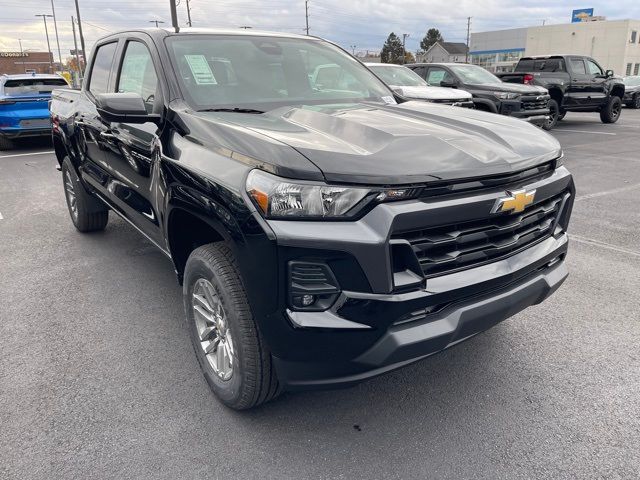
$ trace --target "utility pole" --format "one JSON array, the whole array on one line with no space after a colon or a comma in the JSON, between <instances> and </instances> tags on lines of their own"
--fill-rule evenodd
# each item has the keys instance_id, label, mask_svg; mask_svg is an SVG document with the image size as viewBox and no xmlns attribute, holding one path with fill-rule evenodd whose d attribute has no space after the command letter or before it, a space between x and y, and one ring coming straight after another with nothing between
<instances>
[{"instance_id":1,"label":"utility pole","mask_svg":"<svg viewBox=\"0 0 640 480\"><path fill-rule=\"evenodd\" d=\"M306 34L308 37L309 33L309 21L308 4L308 0L305 0L305 9L306 27Z\"/></svg>"},{"instance_id":2,"label":"utility pole","mask_svg":"<svg viewBox=\"0 0 640 480\"><path fill-rule=\"evenodd\" d=\"M410 36L409 34L403 33L403 40L402 44L403 46L403 51L402 64L405 64L406 62L406 50L405 46L406 38Z\"/></svg>"},{"instance_id":3,"label":"utility pole","mask_svg":"<svg viewBox=\"0 0 640 480\"><path fill-rule=\"evenodd\" d=\"M191 0L186 0L186 7L188 20L187 23L189 27L192 27L192 23L190 11L190 7L189 2Z\"/></svg>"},{"instance_id":4,"label":"utility pole","mask_svg":"<svg viewBox=\"0 0 640 480\"><path fill-rule=\"evenodd\" d=\"M157 29L158 27L159 29L159 24L161 23L165 23L164 21L158 20L150 20L149 23L155 23Z\"/></svg>"},{"instance_id":5,"label":"utility pole","mask_svg":"<svg viewBox=\"0 0 640 480\"><path fill-rule=\"evenodd\" d=\"M175 33L179 33L179 26L178 22L177 11L176 0L170 0L171 19L173 28L174 28Z\"/></svg>"},{"instance_id":6,"label":"utility pole","mask_svg":"<svg viewBox=\"0 0 640 480\"><path fill-rule=\"evenodd\" d=\"M55 12L54 0L51 0L52 11L54 24L58 54L61 71L63 68L62 63L61 52L58 33L56 17Z\"/></svg>"},{"instance_id":7,"label":"utility pole","mask_svg":"<svg viewBox=\"0 0 640 480\"><path fill-rule=\"evenodd\" d=\"M465 57L465 63L468 63L469 59L470 38L470 36L471 17L468 17L467 28L467 36L466 43L467 47Z\"/></svg>"},{"instance_id":8,"label":"utility pole","mask_svg":"<svg viewBox=\"0 0 640 480\"><path fill-rule=\"evenodd\" d=\"M78 27L78 31L80 39L81 47L82 51L83 63L86 67L86 54L84 38L82 30L80 13L79 8L78 0L75 0L76 14Z\"/></svg>"},{"instance_id":9,"label":"utility pole","mask_svg":"<svg viewBox=\"0 0 640 480\"><path fill-rule=\"evenodd\" d=\"M21 39L18 39L19 43L21 59L22 60L23 70L25 70L25 74L26 72L25 64L24 60L24 56Z\"/></svg>"},{"instance_id":10,"label":"utility pole","mask_svg":"<svg viewBox=\"0 0 640 480\"><path fill-rule=\"evenodd\" d=\"M78 71L78 83L81 83L82 72L82 68L80 62L78 47L76 35L75 22L75 20L73 16L71 16L73 34L75 53Z\"/></svg>"},{"instance_id":11,"label":"utility pole","mask_svg":"<svg viewBox=\"0 0 640 480\"><path fill-rule=\"evenodd\" d=\"M37 14L34 16L38 17L42 17L44 22L46 37L49 56L50 69L50 73L53 73L53 55L51 51L48 33L48 31L46 19L48 17L53 17L53 15L45 14Z\"/></svg>"}]
</instances>

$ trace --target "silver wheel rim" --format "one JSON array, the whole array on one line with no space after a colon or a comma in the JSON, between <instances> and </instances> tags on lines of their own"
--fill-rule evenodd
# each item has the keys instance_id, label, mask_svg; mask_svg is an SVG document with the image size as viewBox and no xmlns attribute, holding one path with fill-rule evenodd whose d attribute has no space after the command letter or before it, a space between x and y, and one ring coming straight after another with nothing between
<instances>
[{"instance_id":1,"label":"silver wheel rim","mask_svg":"<svg viewBox=\"0 0 640 480\"><path fill-rule=\"evenodd\" d=\"M235 363L234 346L226 315L219 296L212 284L208 280L201 278L196 281L193 291L191 302L197 333L201 347L211 367L219 378L226 381L232 377Z\"/></svg>"},{"instance_id":2,"label":"silver wheel rim","mask_svg":"<svg viewBox=\"0 0 640 480\"><path fill-rule=\"evenodd\" d=\"M73 183L70 174L67 169L64 176L65 192L68 204L72 215L75 220L78 216L77 201Z\"/></svg>"}]
</instances>

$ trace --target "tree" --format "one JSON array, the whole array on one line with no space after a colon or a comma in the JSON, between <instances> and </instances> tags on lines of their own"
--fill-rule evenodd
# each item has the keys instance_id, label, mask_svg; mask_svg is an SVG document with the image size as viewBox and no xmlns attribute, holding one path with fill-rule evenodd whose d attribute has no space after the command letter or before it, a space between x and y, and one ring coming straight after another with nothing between
<instances>
[{"instance_id":1,"label":"tree","mask_svg":"<svg viewBox=\"0 0 640 480\"><path fill-rule=\"evenodd\" d=\"M406 51L405 56L405 63L413 63L416 61L414 55L413 56L412 52Z\"/></svg>"},{"instance_id":2,"label":"tree","mask_svg":"<svg viewBox=\"0 0 640 480\"><path fill-rule=\"evenodd\" d=\"M383 46L381 52L381 59L382 63L390 63L401 64L403 56L404 51L402 43L400 39L395 33L391 32L388 37Z\"/></svg>"},{"instance_id":3,"label":"tree","mask_svg":"<svg viewBox=\"0 0 640 480\"><path fill-rule=\"evenodd\" d=\"M437 42L441 42L444 40L439 30L435 28L430 28L426 34L423 38L420 43L420 49L425 52L433 45Z\"/></svg>"}]
</instances>

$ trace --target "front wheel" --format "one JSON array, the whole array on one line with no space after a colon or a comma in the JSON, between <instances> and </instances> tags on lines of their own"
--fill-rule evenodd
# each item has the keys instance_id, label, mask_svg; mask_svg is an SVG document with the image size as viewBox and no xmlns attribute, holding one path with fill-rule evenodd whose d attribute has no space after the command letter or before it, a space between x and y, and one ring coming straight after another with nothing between
<instances>
[{"instance_id":1,"label":"front wheel","mask_svg":"<svg viewBox=\"0 0 640 480\"><path fill-rule=\"evenodd\" d=\"M560 121L564 119L566 115L567 111L563 109L560 109L557 120Z\"/></svg>"},{"instance_id":2,"label":"front wheel","mask_svg":"<svg viewBox=\"0 0 640 480\"><path fill-rule=\"evenodd\" d=\"M611 96L606 105L602 109L600 113L600 118L603 123L613 123L617 122L620 117L621 112L622 108L622 103L620 97L615 96Z\"/></svg>"},{"instance_id":3,"label":"front wheel","mask_svg":"<svg viewBox=\"0 0 640 480\"><path fill-rule=\"evenodd\" d=\"M556 126L559 119L560 111L559 105L556 100L550 99L548 103L549 113L548 119L541 127L546 130L550 130Z\"/></svg>"},{"instance_id":4,"label":"front wheel","mask_svg":"<svg viewBox=\"0 0 640 480\"><path fill-rule=\"evenodd\" d=\"M196 355L209 386L222 403L236 410L252 408L273 398L280 392L270 353L264 343L253 318L235 258L228 246L221 242L202 246L194 250L189 257L185 268L183 294L187 325Z\"/></svg>"}]
</instances>

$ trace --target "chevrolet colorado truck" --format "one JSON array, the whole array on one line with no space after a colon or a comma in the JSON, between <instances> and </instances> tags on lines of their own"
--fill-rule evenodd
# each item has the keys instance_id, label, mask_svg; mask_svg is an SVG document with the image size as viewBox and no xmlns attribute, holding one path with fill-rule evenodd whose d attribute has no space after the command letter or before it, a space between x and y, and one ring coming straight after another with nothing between
<instances>
[{"instance_id":1,"label":"chevrolet colorado truck","mask_svg":"<svg viewBox=\"0 0 640 480\"><path fill-rule=\"evenodd\" d=\"M621 79L614 77L614 72L610 70L604 70L593 58L577 55L551 55L547 56L524 57L519 60L513 73L496 74L503 82L520 83L527 85L540 86L548 89L551 98L549 102L550 114L550 124L553 128L558 121L563 119L567 112L575 111L580 112L599 112L602 123L615 123L619 119L622 109L622 104L625 93L625 85Z\"/></svg>"},{"instance_id":2,"label":"chevrolet colorado truck","mask_svg":"<svg viewBox=\"0 0 640 480\"><path fill-rule=\"evenodd\" d=\"M418 63L406 65L431 85L465 90L472 95L475 108L483 111L515 117L542 127L550 130L548 102L550 98L546 89L535 86L506 84L482 67L475 65L455 63Z\"/></svg>"},{"instance_id":3,"label":"chevrolet colorado truck","mask_svg":"<svg viewBox=\"0 0 640 480\"><path fill-rule=\"evenodd\" d=\"M275 397L282 390L346 386L424 358L471 337L551 295L566 278L567 229L574 197L574 180L563 164L560 144L548 134L517 119L395 97L393 92L360 62L334 44L314 37L251 31L149 29L112 34L96 42L81 91L54 91L51 107L53 141L71 220L80 233L105 229L111 213L123 218L171 260L183 290L186 323L202 372L220 401L235 409L247 409ZM345 83L327 88L312 82L316 67L337 64Z\"/></svg>"}]
</instances>

